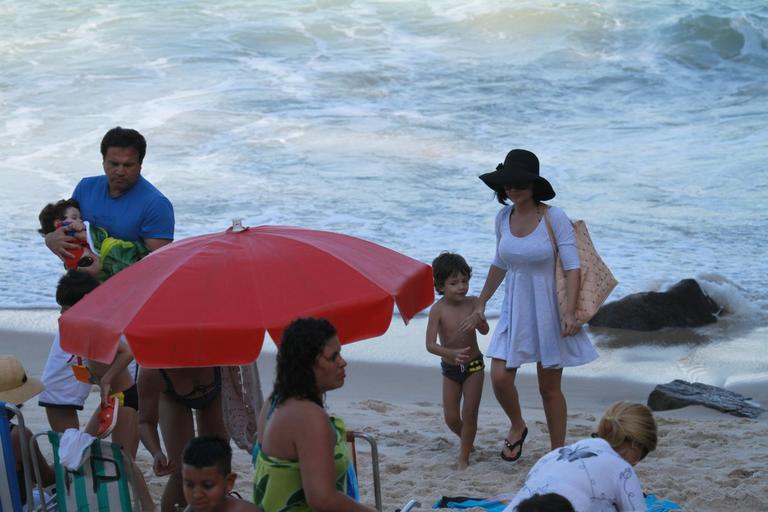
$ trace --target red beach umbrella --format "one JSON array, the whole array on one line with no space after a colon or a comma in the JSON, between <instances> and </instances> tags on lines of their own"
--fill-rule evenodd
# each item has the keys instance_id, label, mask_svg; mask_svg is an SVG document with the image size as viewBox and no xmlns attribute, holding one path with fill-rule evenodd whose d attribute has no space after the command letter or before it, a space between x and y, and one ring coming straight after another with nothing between
<instances>
[{"instance_id":1,"label":"red beach umbrella","mask_svg":"<svg viewBox=\"0 0 768 512\"><path fill-rule=\"evenodd\" d=\"M432 303L434 297L431 270L428 265L376 244L343 234L283 226L260 226L187 238L167 245L109 279L61 316L59 322L62 348L66 351L102 362L112 362L120 339L124 336L139 364L152 368L162 368L244 364L254 361L261 351L265 330L278 342L285 326L299 316L326 317L334 324L343 343L382 335L389 327L395 303L405 322Z\"/></svg>"}]
</instances>

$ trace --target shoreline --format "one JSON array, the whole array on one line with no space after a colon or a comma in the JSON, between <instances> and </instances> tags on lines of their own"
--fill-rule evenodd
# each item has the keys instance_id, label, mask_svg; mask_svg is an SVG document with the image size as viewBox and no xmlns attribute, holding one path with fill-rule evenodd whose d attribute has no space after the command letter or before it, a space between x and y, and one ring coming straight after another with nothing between
<instances>
[{"instance_id":1,"label":"shoreline","mask_svg":"<svg viewBox=\"0 0 768 512\"><path fill-rule=\"evenodd\" d=\"M697 376L695 371L681 372L677 362L663 359L667 356L683 358L678 348L646 346L624 349L612 349L600 345L598 334L591 334L601 357L593 363L580 367L564 369L563 388L567 391L571 386L577 394L583 389L613 389L618 385L635 396L648 395L655 385L666 383L677 378L690 381L698 381L724 388L746 396L768 409L768 375L762 370L752 375L726 377L722 383L692 378ZM381 337L343 345L343 355L351 364L351 373L358 373L355 368L367 368L363 374L385 375L397 369L398 380L392 384L403 393L406 381L417 389L416 381L423 377L431 379L428 387L440 386L439 358L425 352L424 341L427 317L414 317L407 326L397 317L393 317L390 327ZM42 310L20 310L32 313L19 321L28 329L12 329L0 327L0 352L16 353L19 337L24 338L24 354L30 354L32 361L42 361L38 367L27 368L31 375L40 376L57 325L58 311ZM535 364L525 364L518 372L519 385L536 396ZM262 376L273 366L276 346L266 334L259 360L270 363L259 365ZM487 374L483 400L493 399ZM490 340L490 335L477 335L481 350ZM267 389L271 384L271 376L268 381L262 378L262 388ZM11 310L0 310L0 320ZM492 333L496 320L490 320ZM714 369L715 373L723 371L720 367Z\"/></svg>"}]
</instances>

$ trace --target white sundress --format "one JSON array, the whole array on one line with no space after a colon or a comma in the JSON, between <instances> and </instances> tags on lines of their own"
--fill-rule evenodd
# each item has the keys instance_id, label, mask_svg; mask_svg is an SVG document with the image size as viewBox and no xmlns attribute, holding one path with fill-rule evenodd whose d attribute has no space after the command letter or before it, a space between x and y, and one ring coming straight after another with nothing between
<instances>
[{"instance_id":1,"label":"white sundress","mask_svg":"<svg viewBox=\"0 0 768 512\"><path fill-rule=\"evenodd\" d=\"M544 368L559 368L583 365L596 359L598 355L583 327L574 336L562 337L554 274L555 257L544 218L529 235L522 237L513 236L509 227L509 220L513 205L508 205L501 210L496 218L497 251L492 265L506 270L504 285L504 296L499 320L486 353L487 357L504 360L507 368L517 368L526 363L540 362ZM573 228L564 211L557 207L549 207L550 221L559 249L565 270L579 268L579 263Z\"/></svg>"}]
</instances>

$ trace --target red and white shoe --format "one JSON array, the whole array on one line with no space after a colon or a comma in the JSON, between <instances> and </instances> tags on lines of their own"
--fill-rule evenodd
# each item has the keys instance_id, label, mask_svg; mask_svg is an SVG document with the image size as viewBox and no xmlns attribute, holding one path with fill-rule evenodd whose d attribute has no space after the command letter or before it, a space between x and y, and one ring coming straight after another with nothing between
<instances>
[{"instance_id":1,"label":"red and white shoe","mask_svg":"<svg viewBox=\"0 0 768 512\"><path fill-rule=\"evenodd\" d=\"M96 436L101 439L105 438L111 434L117 424L118 414L120 406L120 401L118 397L113 395L109 397L107 406L101 408L98 415L99 425Z\"/></svg>"}]
</instances>

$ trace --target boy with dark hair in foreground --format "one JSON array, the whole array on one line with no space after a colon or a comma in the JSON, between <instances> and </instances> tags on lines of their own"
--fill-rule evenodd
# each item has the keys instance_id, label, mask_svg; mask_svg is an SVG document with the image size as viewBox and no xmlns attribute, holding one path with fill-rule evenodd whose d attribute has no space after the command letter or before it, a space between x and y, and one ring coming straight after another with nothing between
<instances>
[{"instance_id":1,"label":"boy with dark hair in foreground","mask_svg":"<svg viewBox=\"0 0 768 512\"><path fill-rule=\"evenodd\" d=\"M237 476L231 469L232 452L229 443L219 436L213 435L207 435L194 438L189 442L183 453L183 463L182 472L184 496L188 504L184 512L258 512L260 509L250 502L230 496Z\"/></svg>"}]
</instances>

